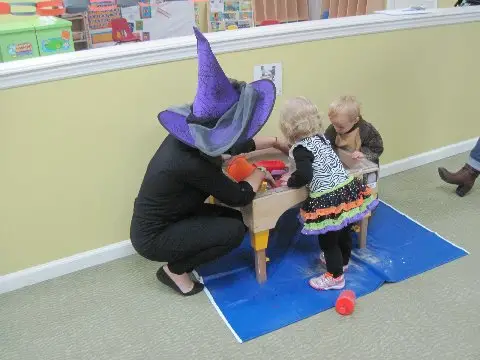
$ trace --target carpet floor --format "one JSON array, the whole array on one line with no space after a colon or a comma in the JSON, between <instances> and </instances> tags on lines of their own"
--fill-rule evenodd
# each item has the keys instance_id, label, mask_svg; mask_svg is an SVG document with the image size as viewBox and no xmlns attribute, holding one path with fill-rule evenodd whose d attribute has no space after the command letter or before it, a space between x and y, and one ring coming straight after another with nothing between
<instances>
[{"instance_id":1,"label":"carpet floor","mask_svg":"<svg viewBox=\"0 0 480 360\"><path fill-rule=\"evenodd\" d=\"M436 174L438 162L380 180L380 195L383 200L470 252L468 256L397 284L388 284L371 294L359 299L355 313L348 317L341 317L332 309L244 344L238 344L205 295L201 294L190 298L180 298L156 282L155 273L158 265L135 255L5 294L0 295L0 360L83 360L236 359L360 359L471 360L480 359L480 278L475 275L476 266L480 261L480 239L477 226L480 219L480 184L463 200L454 194L454 187L443 184ZM455 170L465 162L466 154L441 161L441 165Z\"/></svg>"}]
</instances>

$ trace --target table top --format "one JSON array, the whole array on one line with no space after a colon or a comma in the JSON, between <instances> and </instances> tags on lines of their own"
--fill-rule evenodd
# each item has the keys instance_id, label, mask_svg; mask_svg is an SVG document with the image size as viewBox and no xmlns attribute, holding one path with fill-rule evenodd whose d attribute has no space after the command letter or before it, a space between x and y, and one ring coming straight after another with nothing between
<instances>
[{"instance_id":1,"label":"table top","mask_svg":"<svg viewBox=\"0 0 480 360\"><path fill-rule=\"evenodd\" d=\"M337 154L347 170L348 170L350 175L355 176L377 172L379 169L378 165L366 159L362 159L356 160L352 158L349 152L340 149L336 149ZM292 168L292 159L277 149L270 148L268 149L255 151L245 155L249 161L254 162L262 160L281 160L285 162L289 168ZM258 193L255 199L260 198L276 193L290 191L297 191L299 190L286 187L278 187L280 188L271 189Z\"/></svg>"},{"instance_id":2,"label":"table top","mask_svg":"<svg viewBox=\"0 0 480 360\"><path fill-rule=\"evenodd\" d=\"M256 233L270 229L275 227L279 217L290 208L304 201L308 195L308 191L306 187L296 189L290 188L285 186L260 192L259 191L251 204L237 209L242 212L245 223L252 232ZM357 160L352 159L350 153L341 150L337 152L344 165L351 175L356 176L377 172L379 168L377 165L365 159ZM250 162L256 162L262 160L283 160L292 172L294 169L293 159L275 149L267 149L252 152L245 155Z\"/></svg>"}]
</instances>

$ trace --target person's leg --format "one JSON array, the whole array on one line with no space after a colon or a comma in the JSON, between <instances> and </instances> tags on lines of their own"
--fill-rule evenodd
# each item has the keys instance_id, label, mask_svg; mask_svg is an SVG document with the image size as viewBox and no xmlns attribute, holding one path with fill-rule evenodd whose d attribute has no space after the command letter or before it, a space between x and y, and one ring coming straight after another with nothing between
<instances>
[{"instance_id":1,"label":"person's leg","mask_svg":"<svg viewBox=\"0 0 480 360\"><path fill-rule=\"evenodd\" d=\"M201 205L203 206L197 211L195 213L196 216L213 217L220 217L236 219L243 222L243 218L242 214L239 210L219 205L206 203Z\"/></svg>"},{"instance_id":2,"label":"person's leg","mask_svg":"<svg viewBox=\"0 0 480 360\"><path fill-rule=\"evenodd\" d=\"M319 236L319 244L324 254L326 265L327 271L335 277L341 276L343 273L343 262L342 253L339 246L339 236L340 232L330 232Z\"/></svg>"},{"instance_id":3,"label":"person's leg","mask_svg":"<svg viewBox=\"0 0 480 360\"><path fill-rule=\"evenodd\" d=\"M340 231L339 238L339 245L342 255L344 269L347 266L350 260L352 248L352 238L350 234L349 228L345 228Z\"/></svg>"},{"instance_id":4,"label":"person's leg","mask_svg":"<svg viewBox=\"0 0 480 360\"><path fill-rule=\"evenodd\" d=\"M173 280L183 293L190 291L194 284L187 274L200 265L209 262L226 254L241 244L245 233L245 226L241 220L228 217L196 216L191 218L180 221L168 227L156 240L149 251L149 258L158 261L166 261L167 265L160 269L159 272L164 271Z\"/></svg>"},{"instance_id":5,"label":"person's leg","mask_svg":"<svg viewBox=\"0 0 480 360\"><path fill-rule=\"evenodd\" d=\"M340 231L330 232L324 235L319 236L319 240L320 246L323 251L325 257L327 270L328 272L319 276L309 280L309 284L313 289L319 290L342 289L345 285L345 280L343 274L343 260L342 253L339 246L339 241Z\"/></svg>"},{"instance_id":6,"label":"person's leg","mask_svg":"<svg viewBox=\"0 0 480 360\"><path fill-rule=\"evenodd\" d=\"M472 150L470 154L470 157L468 163L471 167L478 171L480 171L480 137Z\"/></svg>"},{"instance_id":7,"label":"person's leg","mask_svg":"<svg viewBox=\"0 0 480 360\"><path fill-rule=\"evenodd\" d=\"M438 169L439 174L442 180L450 184L458 185L456 192L461 197L465 196L472 188L474 184L480 173L480 138L472 150L468 161L462 169L455 173L452 173L442 167Z\"/></svg>"}]
</instances>

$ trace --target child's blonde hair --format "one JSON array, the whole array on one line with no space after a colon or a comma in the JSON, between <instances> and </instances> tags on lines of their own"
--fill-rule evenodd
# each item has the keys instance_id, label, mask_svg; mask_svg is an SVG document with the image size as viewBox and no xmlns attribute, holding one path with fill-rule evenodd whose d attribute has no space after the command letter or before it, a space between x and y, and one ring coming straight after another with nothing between
<instances>
[{"instance_id":1,"label":"child's blonde hair","mask_svg":"<svg viewBox=\"0 0 480 360\"><path fill-rule=\"evenodd\" d=\"M341 96L329 105L328 116L331 119L335 117L340 114L347 114L353 123L354 122L360 119L361 115L361 105L354 96Z\"/></svg>"},{"instance_id":2,"label":"child's blonde hair","mask_svg":"<svg viewBox=\"0 0 480 360\"><path fill-rule=\"evenodd\" d=\"M291 144L293 144L305 138L316 135L323 132L321 116L316 106L311 101L304 97L295 97L287 101L281 111L280 116L280 128L287 141Z\"/></svg>"}]
</instances>

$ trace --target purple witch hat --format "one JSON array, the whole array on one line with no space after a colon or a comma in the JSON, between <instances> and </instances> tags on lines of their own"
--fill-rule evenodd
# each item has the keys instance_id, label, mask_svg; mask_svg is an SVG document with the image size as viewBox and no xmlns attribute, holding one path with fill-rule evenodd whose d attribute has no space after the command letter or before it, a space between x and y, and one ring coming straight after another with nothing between
<instances>
[{"instance_id":1,"label":"purple witch hat","mask_svg":"<svg viewBox=\"0 0 480 360\"><path fill-rule=\"evenodd\" d=\"M218 156L224 153L237 143L243 142L254 137L267 121L273 108L276 98L276 90L273 82L266 79L247 84L240 89L234 87L223 71L211 49L209 42L198 29L194 27L194 32L197 39L198 67L198 79L197 92L193 104L170 108L161 112L158 116L160 123L168 132L187 145L197 148L204 153L210 156Z\"/></svg>"}]
</instances>

